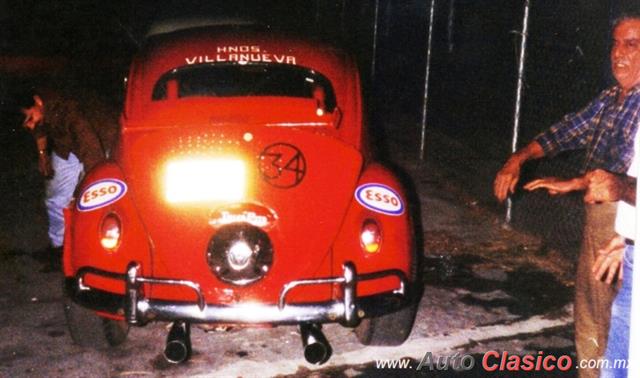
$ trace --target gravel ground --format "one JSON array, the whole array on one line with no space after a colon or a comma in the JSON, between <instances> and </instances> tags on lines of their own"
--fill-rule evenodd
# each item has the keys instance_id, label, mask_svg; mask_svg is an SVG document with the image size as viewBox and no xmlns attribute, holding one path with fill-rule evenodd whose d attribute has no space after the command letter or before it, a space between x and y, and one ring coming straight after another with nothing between
<instances>
[{"instance_id":1,"label":"gravel ground","mask_svg":"<svg viewBox=\"0 0 640 378\"><path fill-rule=\"evenodd\" d=\"M244 376L403 376L414 374L425 376L424 371L379 369L374 365L377 359L410 358L414 368L426 352L444 356L456 353L469 353L477 358L489 350L506 350L520 355L541 350L550 353L573 355L571 324L572 271L551 251L546 251L536 237L504 227L499 216L483 207L479 202L447 178L446 172L430 164L418 164L400 154L395 161L400 172L415 184L414 207L418 210L423 229L425 289L414 328L409 340L400 347L362 347L357 341L352 331L336 325L325 326L324 330L333 348L332 360L319 368L303 361L299 332L296 327L240 329L208 333L195 329L192 334L194 356L189 362L178 366L167 364L161 356L168 325L160 322L131 330L127 343L119 348L102 351L86 349L73 345L68 335L62 310L61 273L39 273L39 264L32 257L29 249L10 249L5 246L37 244L37 239L4 240L0 252L0 318L3 325L0 332L0 376L36 376L73 377L96 376ZM17 221L26 224L36 218L33 214L17 211ZM484 376L477 369L462 376ZM439 371L437 376L451 376L451 371Z\"/></svg>"}]
</instances>

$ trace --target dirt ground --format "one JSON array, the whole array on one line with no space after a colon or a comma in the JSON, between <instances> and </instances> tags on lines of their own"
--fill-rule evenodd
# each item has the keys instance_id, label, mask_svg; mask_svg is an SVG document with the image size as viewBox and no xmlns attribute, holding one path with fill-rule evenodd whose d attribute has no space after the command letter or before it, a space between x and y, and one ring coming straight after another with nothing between
<instances>
[{"instance_id":1,"label":"dirt ground","mask_svg":"<svg viewBox=\"0 0 640 378\"><path fill-rule=\"evenodd\" d=\"M422 269L425 290L411 336L405 344L394 348L364 347L358 343L352 331L333 324L324 328L334 350L331 360L323 366L311 366L302 359L299 332L296 327L279 327L271 329L239 329L211 334L199 331L193 333L194 356L188 363L177 366L167 364L161 356L168 324L155 323L143 328L132 328L127 344L117 349L102 351L80 348L71 342L62 310L61 274L40 272L40 265L32 257L45 240L46 219L38 202L41 198L40 183L32 176L16 176L0 185L5 194L3 200L10 206L2 221L12 228L4 228L0 242L0 318L3 326L0 332L0 376L46 376L63 377L102 376L136 377L153 376L316 376L320 377L385 376L425 376L414 372L377 369L373 361L383 358L410 358L415 366L427 350L436 354L467 353L478 357L488 350L506 350L523 355L542 350L548 353L573 355L571 303L573 286L572 259L560 251L548 248L539 237L504 226L501 215L451 177L453 171L437 159L428 159L422 164L413 157L413 151L395 147L391 163L412 190L410 202L422 232L417 236L424 248ZM429 136L432 143L447 144L446 137L435 134ZM484 376L481 370L463 376ZM452 155L464 153L451 148Z\"/></svg>"}]
</instances>

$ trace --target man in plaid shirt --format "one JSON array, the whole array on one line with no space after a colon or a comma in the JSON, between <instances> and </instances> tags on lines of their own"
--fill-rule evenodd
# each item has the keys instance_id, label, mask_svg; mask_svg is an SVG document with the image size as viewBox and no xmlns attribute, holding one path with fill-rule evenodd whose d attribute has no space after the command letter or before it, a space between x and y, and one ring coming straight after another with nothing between
<instances>
[{"instance_id":1,"label":"man in plaid shirt","mask_svg":"<svg viewBox=\"0 0 640 378\"><path fill-rule=\"evenodd\" d=\"M559 122L538 136L528 145L511 155L494 180L494 193L499 201L504 201L509 194L515 191L522 165L528 160L554 156L560 152L570 150L585 150L586 154L581 176L569 180L550 177L534 180L523 187L528 190L545 189L551 194L560 194L578 190L587 190L591 181L603 170L615 174L626 174L633 156L633 142L640 116L640 15L627 15L619 18L614 24L611 57L611 68L617 84L603 92L581 111L567 115ZM576 348L579 359L597 359L603 357L609 325L611 303L615 293L614 287L594 279L591 271L598 254L598 249L606 245L615 235L614 227L616 210L616 203L589 203L585 203L585 225L576 276L576 289L574 309ZM597 376L597 369L579 369L580 377Z\"/></svg>"}]
</instances>

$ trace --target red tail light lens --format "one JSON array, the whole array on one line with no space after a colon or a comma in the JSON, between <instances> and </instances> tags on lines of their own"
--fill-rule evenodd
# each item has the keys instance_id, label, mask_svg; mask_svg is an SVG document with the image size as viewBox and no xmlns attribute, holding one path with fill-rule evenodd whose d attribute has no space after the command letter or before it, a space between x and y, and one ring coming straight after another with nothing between
<instances>
[{"instance_id":1,"label":"red tail light lens","mask_svg":"<svg viewBox=\"0 0 640 378\"><path fill-rule=\"evenodd\" d=\"M113 251L119 246L121 237L121 223L119 217L115 214L111 213L106 216L102 221L100 229L100 242L102 247L109 251Z\"/></svg>"},{"instance_id":2,"label":"red tail light lens","mask_svg":"<svg viewBox=\"0 0 640 378\"><path fill-rule=\"evenodd\" d=\"M381 246L382 240L380 229L377 223L371 219L367 219L363 224L360 236L361 245L364 251L368 253L374 253L378 252Z\"/></svg>"}]
</instances>

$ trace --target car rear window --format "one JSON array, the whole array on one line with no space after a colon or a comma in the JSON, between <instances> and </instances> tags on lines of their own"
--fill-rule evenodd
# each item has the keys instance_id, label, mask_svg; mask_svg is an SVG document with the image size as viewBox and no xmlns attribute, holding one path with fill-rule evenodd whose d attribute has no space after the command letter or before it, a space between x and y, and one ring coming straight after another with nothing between
<instances>
[{"instance_id":1,"label":"car rear window","mask_svg":"<svg viewBox=\"0 0 640 378\"><path fill-rule=\"evenodd\" d=\"M155 85L152 96L152 101L162 101L174 96L178 98L199 97L232 97L255 96L276 96L306 98L312 98L323 102L326 110L330 112L335 108L336 104L334 91L328 79L318 72L300 67L288 65L260 64L218 64L189 65L163 74ZM172 94L172 90L177 93Z\"/></svg>"}]
</instances>

